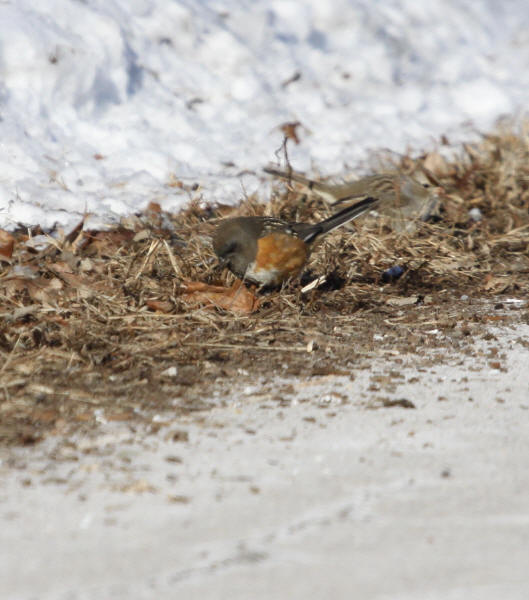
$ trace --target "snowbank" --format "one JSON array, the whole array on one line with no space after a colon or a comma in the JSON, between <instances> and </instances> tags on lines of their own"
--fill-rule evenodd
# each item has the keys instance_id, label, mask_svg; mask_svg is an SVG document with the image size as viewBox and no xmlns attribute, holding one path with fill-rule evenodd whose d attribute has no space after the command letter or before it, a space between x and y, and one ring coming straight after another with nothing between
<instances>
[{"instance_id":1,"label":"snowbank","mask_svg":"<svg viewBox=\"0 0 529 600\"><path fill-rule=\"evenodd\" d=\"M283 138L278 126L287 121L300 121L302 144L290 147L290 157L296 168L334 174L358 168L371 149L387 148L400 152L410 145L416 150L430 146L442 132L463 137L462 122L469 121L477 128L487 128L499 115L517 112L526 100L529 85L529 5L521 0L502 5L493 0L416 2L412 0L388 0L374 4L368 0L336 0L330 4L314 0L203 1L129 0L84 1L46 0L21 0L3 3L0 13L0 227L13 228L17 223L71 226L85 210L101 223L144 208L151 199L174 211L190 198L192 183L201 184L204 200L230 202L260 186L259 168L273 160Z\"/></svg>"}]
</instances>

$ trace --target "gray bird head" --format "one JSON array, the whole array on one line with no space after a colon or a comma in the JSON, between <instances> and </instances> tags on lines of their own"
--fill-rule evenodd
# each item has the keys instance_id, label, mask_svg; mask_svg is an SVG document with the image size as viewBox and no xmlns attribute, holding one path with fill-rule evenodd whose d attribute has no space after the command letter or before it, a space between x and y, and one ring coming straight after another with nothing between
<instances>
[{"instance_id":1,"label":"gray bird head","mask_svg":"<svg viewBox=\"0 0 529 600\"><path fill-rule=\"evenodd\" d=\"M258 221L250 217L238 217L221 222L214 233L213 240L213 247L222 264L226 266L239 277L243 278L249 265L255 260L257 249L257 241L261 232L262 226Z\"/></svg>"}]
</instances>

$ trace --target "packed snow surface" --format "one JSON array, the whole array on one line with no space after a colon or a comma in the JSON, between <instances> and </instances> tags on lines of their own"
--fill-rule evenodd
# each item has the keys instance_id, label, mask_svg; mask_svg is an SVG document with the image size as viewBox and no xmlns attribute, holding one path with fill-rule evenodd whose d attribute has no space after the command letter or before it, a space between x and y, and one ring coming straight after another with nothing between
<instances>
[{"instance_id":1,"label":"packed snow surface","mask_svg":"<svg viewBox=\"0 0 529 600\"><path fill-rule=\"evenodd\" d=\"M252 0L3 0L0 5L0 228L40 223L44 228L70 227L87 211L94 227L142 209L153 199L169 210L177 210L197 193L205 202L233 202L258 188L265 199L268 189L261 176L261 167L281 159L282 123L299 122L300 144L288 143L289 158L296 169L325 174L353 175L369 168L369 154L382 148L397 152L432 148L444 133L453 142L490 127L497 117L522 113L529 89L529 4L524 0L431 0L425 3L414 0Z\"/></svg>"}]
</instances>

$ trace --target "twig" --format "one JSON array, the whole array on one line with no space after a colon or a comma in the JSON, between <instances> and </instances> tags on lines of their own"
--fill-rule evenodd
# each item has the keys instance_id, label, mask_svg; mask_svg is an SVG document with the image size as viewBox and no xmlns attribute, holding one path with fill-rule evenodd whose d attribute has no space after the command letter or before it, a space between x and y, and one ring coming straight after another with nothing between
<instances>
[{"instance_id":1,"label":"twig","mask_svg":"<svg viewBox=\"0 0 529 600\"><path fill-rule=\"evenodd\" d=\"M137 273L134 278L134 280L136 280L140 277L144 270L151 256L156 250L160 244L160 239L157 239L152 241L143 263L140 269Z\"/></svg>"},{"instance_id":2,"label":"twig","mask_svg":"<svg viewBox=\"0 0 529 600\"><path fill-rule=\"evenodd\" d=\"M181 274L179 271L177 263L173 252L170 246L167 241L164 238L163 242L170 260L172 266L176 276L181 279Z\"/></svg>"}]
</instances>

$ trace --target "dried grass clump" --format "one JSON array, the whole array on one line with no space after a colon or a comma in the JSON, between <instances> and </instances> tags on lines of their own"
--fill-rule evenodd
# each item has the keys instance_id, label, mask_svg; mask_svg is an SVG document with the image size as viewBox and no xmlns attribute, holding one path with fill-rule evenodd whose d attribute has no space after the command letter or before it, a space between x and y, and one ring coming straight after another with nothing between
<instances>
[{"instance_id":1,"label":"dried grass clump","mask_svg":"<svg viewBox=\"0 0 529 600\"><path fill-rule=\"evenodd\" d=\"M275 376L279 371L297 374L343 369L357 356L367 356L381 349L373 347L373 332L384 332L384 351L408 352L422 348L421 330L432 325L451 331L471 318L458 300L462 294L479 298L509 294L523 297L529 289L529 144L526 130L505 130L483 137L481 143L464 146L459 157L449 161L434 153L415 159L406 156L396 167L409 173L421 169L445 189L438 222L420 224L415 233L396 233L372 220L332 233L315 251L302 279L303 285L324 274L327 282L305 293L297 280L276 291L259 296L259 309L245 313L191 301L186 281L227 287L234 283L233 275L220 271L208 238L219 218L234 214L272 214L293 220L315 221L329 215L329 208L317 197L277 191L266 205L250 197L236 207L202 207L196 202L177 215L166 214L153 204L140 216L128 218L110 231L85 231L82 223L63 240L45 239L42 250L33 243L40 229L0 234L0 444L33 444L48 432L89 431L103 419L152 424L152 415L170 409L175 416L208 409L211 388L230 384L245 371L252 380ZM404 275L394 283L383 283L383 272L397 264L404 268ZM478 209L482 219L473 220L468 211Z\"/></svg>"}]
</instances>

